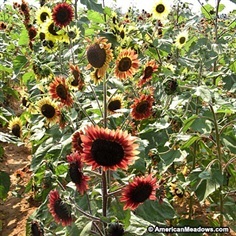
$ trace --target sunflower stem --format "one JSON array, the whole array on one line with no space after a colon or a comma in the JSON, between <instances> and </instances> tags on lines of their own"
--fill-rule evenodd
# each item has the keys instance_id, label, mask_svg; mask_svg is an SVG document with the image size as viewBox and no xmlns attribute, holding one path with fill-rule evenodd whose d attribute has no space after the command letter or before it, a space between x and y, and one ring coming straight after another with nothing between
<instances>
[{"instance_id":1,"label":"sunflower stem","mask_svg":"<svg viewBox=\"0 0 236 236\"><path fill-rule=\"evenodd\" d=\"M107 128L107 85L106 80L106 76L105 74L103 81L103 110L104 108L103 114L104 128Z\"/></svg>"},{"instance_id":2,"label":"sunflower stem","mask_svg":"<svg viewBox=\"0 0 236 236\"><path fill-rule=\"evenodd\" d=\"M102 211L103 217L106 217L107 215L107 198L108 200L107 193L107 180L106 171L103 170L102 173ZM104 227L106 227L106 223L104 221Z\"/></svg>"}]
</instances>

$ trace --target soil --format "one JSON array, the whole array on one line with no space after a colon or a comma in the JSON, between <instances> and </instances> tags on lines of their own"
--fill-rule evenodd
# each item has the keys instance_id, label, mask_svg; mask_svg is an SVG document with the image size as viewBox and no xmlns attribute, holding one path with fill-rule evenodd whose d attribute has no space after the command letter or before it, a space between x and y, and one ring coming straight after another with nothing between
<instances>
[{"instance_id":1,"label":"soil","mask_svg":"<svg viewBox=\"0 0 236 236\"><path fill-rule=\"evenodd\" d=\"M11 187L7 198L4 202L0 200L0 236L24 236L26 235L25 231L27 218L33 213L36 207L32 201L32 196L29 194L24 194L25 187L27 184L30 178L29 164L31 159L30 151L27 147L21 146L19 147L13 144L0 143L4 148L4 155L3 159L0 163L0 169L9 173L11 181Z\"/></svg>"}]
</instances>

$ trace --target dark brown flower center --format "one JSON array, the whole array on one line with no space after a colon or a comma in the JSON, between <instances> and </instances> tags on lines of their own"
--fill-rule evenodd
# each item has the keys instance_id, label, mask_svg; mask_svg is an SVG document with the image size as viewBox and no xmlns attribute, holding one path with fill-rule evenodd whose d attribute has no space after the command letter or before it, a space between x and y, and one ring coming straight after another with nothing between
<instances>
[{"instance_id":1,"label":"dark brown flower center","mask_svg":"<svg viewBox=\"0 0 236 236\"><path fill-rule=\"evenodd\" d=\"M51 118L53 118L56 112L55 108L51 105L49 104L45 104L41 107L41 111L44 116L50 119Z\"/></svg>"},{"instance_id":2,"label":"dark brown flower center","mask_svg":"<svg viewBox=\"0 0 236 236\"><path fill-rule=\"evenodd\" d=\"M40 15L40 19L43 23L44 22L46 21L47 17L49 17L48 13L46 12L42 12Z\"/></svg>"},{"instance_id":3,"label":"dark brown flower center","mask_svg":"<svg viewBox=\"0 0 236 236\"><path fill-rule=\"evenodd\" d=\"M31 235L34 236L42 236L43 234L43 233L38 223L37 222L33 222L31 225Z\"/></svg>"},{"instance_id":4,"label":"dark brown flower center","mask_svg":"<svg viewBox=\"0 0 236 236\"><path fill-rule=\"evenodd\" d=\"M108 234L108 236L122 236L124 235L124 231L123 226L118 223L113 223L109 225Z\"/></svg>"},{"instance_id":5,"label":"dark brown flower center","mask_svg":"<svg viewBox=\"0 0 236 236\"><path fill-rule=\"evenodd\" d=\"M150 78L148 77L152 76L153 70L154 69L150 66L147 66L145 69L143 79Z\"/></svg>"},{"instance_id":6,"label":"dark brown flower center","mask_svg":"<svg viewBox=\"0 0 236 236\"><path fill-rule=\"evenodd\" d=\"M175 192L175 193L179 198L183 198L184 194L183 195L183 191L177 188L176 188L174 192Z\"/></svg>"},{"instance_id":7,"label":"dark brown flower center","mask_svg":"<svg viewBox=\"0 0 236 236\"><path fill-rule=\"evenodd\" d=\"M83 174L79 169L79 167L78 162L73 162L75 163L71 163L69 169L70 179L71 177L72 182L76 184L80 184L82 180L83 176Z\"/></svg>"},{"instance_id":8,"label":"dark brown flower center","mask_svg":"<svg viewBox=\"0 0 236 236\"><path fill-rule=\"evenodd\" d=\"M125 57L121 59L118 66L119 71L124 72L124 71L128 71L131 67L132 66L132 62L130 58L129 57Z\"/></svg>"},{"instance_id":9,"label":"dark brown flower center","mask_svg":"<svg viewBox=\"0 0 236 236\"><path fill-rule=\"evenodd\" d=\"M125 36L125 33L123 29L120 33L120 36L123 40Z\"/></svg>"},{"instance_id":10,"label":"dark brown flower center","mask_svg":"<svg viewBox=\"0 0 236 236\"><path fill-rule=\"evenodd\" d=\"M131 190L130 195L131 201L135 203L139 203L143 202L149 198L151 194L153 189L152 185L151 185L148 183L139 183L135 188Z\"/></svg>"},{"instance_id":11,"label":"dark brown flower center","mask_svg":"<svg viewBox=\"0 0 236 236\"><path fill-rule=\"evenodd\" d=\"M106 53L105 49L100 47L98 44L95 44L90 46L87 52L87 58L89 62L93 67L97 68L101 68L104 64L106 61Z\"/></svg>"},{"instance_id":12,"label":"dark brown flower center","mask_svg":"<svg viewBox=\"0 0 236 236\"><path fill-rule=\"evenodd\" d=\"M68 99L67 98L67 91L66 87L62 84L59 84L56 88L56 92L58 96L59 97L64 100Z\"/></svg>"},{"instance_id":13,"label":"dark brown flower center","mask_svg":"<svg viewBox=\"0 0 236 236\"><path fill-rule=\"evenodd\" d=\"M186 38L185 37L181 37L179 40L180 44L184 44L186 40Z\"/></svg>"},{"instance_id":14,"label":"dark brown flower center","mask_svg":"<svg viewBox=\"0 0 236 236\"><path fill-rule=\"evenodd\" d=\"M162 13L165 11L165 6L162 4L158 4L156 7L156 12L161 14Z\"/></svg>"},{"instance_id":15,"label":"dark brown flower center","mask_svg":"<svg viewBox=\"0 0 236 236\"><path fill-rule=\"evenodd\" d=\"M92 145L91 152L92 157L96 162L97 163L102 166L108 166L106 167L113 166L120 163L123 160L124 156L124 151L122 145L116 142L104 140L102 139L96 139L93 143Z\"/></svg>"},{"instance_id":16,"label":"dark brown flower center","mask_svg":"<svg viewBox=\"0 0 236 236\"><path fill-rule=\"evenodd\" d=\"M135 109L137 113L141 114L145 113L148 109L149 108L149 104L148 101L141 101L136 107Z\"/></svg>"},{"instance_id":17,"label":"dark brown flower center","mask_svg":"<svg viewBox=\"0 0 236 236\"><path fill-rule=\"evenodd\" d=\"M54 42L50 40L48 42L47 40L47 45L46 46L50 49L52 49L54 46Z\"/></svg>"},{"instance_id":18,"label":"dark brown flower center","mask_svg":"<svg viewBox=\"0 0 236 236\"><path fill-rule=\"evenodd\" d=\"M121 108L121 101L119 100L112 100L114 101L110 101L108 105L108 110L113 111L114 111Z\"/></svg>"},{"instance_id":19,"label":"dark brown flower center","mask_svg":"<svg viewBox=\"0 0 236 236\"><path fill-rule=\"evenodd\" d=\"M15 136L20 137L20 132L21 128L19 124L14 124L12 128L12 132Z\"/></svg>"},{"instance_id":20,"label":"dark brown flower center","mask_svg":"<svg viewBox=\"0 0 236 236\"><path fill-rule=\"evenodd\" d=\"M76 37L76 33L73 31L69 31L68 33L68 37L72 39L75 39Z\"/></svg>"},{"instance_id":21,"label":"dark brown flower center","mask_svg":"<svg viewBox=\"0 0 236 236\"><path fill-rule=\"evenodd\" d=\"M48 27L48 32L55 36L57 36L58 35L56 29L55 25L53 24L55 23L51 23Z\"/></svg>"},{"instance_id":22,"label":"dark brown flower center","mask_svg":"<svg viewBox=\"0 0 236 236\"><path fill-rule=\"evenodd\" d=\"M71 214L68 208L68 205L65 203L60 199L59 199L55 201L54 206L54 210L56 214L61 220L65 220L66 221L71 219Z\"/></svg>"},{"instance_id":23,"label":"dark brown flower center","mask_svg":"<svg viewBox=\"0 0 236 236\"><path fill-rule=\"evenodd\" d=\"M69 10L65 8L60 8L62 9L58 9L55 15L56 19L56 21L62 24L65 23L70 20L70 15L71 15Z\"/></svg>"}]
</instances>

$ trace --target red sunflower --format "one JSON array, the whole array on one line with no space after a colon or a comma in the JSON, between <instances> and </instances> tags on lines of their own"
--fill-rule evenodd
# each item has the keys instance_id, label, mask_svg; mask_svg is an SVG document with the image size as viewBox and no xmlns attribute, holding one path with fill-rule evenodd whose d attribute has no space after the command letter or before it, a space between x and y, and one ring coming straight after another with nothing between
<instances>
[{"instance_id":1,"label":"red sunflower","mask_svg":"<svg viewBox=\"0 0 236 236\"><path fill-rule=\"evenodd\" d=\"M84 162L89 165L92 165L92 169L96 169L98 167L103 167L104 170L110 169L115 170L118 168L127 169L129 165L133 163L137 159L136 155L140 152L137 149L139 145L134 143L136 138L130 135L127 131L117 130L113 130L101 128L97 126L89 126L85 131L84 135L80 135L83 143L83 150L82 157Z\"/></svg>"},{"instance_id":2,"label":"red sunflower","mask_svg":"<svg viewBox=\"0 0 236 236\"><path fill-rule=\"evenodd\" d=\"M81 153L83 150L81 136L82 135L84 134L83 131L79 130L81 131L76 131L72 136L72 150L74 151L78 151L76 152Z\"/></svg>"},{"instance_id":3,"label":"red sunflower","mask_svg":"<svg viewBox=\"0 0 236 236\"><path fill-rule=\"evenodd\" d=\"M72 20L74 16L74 11L70 4L63 2L64 3L59 3L56 5L54 7L52 11L52 17L55 24L56 25L62 28L62 27L69 25Z\"/></svg>"},{"instance_id":4,"label":"red sunflower","mask_svg":"<svg viewBox=\"0 0 236 236\"><path fill-rule=\"evenodd\" d=\"M125 49L121 51L121 52L118 56L117 61L116 59L115 76L122 80L126 79L128 77L132 77L137 70L139 66L138 54L133 50L131 49Z\"/></svg>"},{"instance_id":5,"label":"red sunflower","mask_svg":"<svg viewBox=\"0 0 236 236\"><path fill-rule=\"evenodd\" d=\"M83 76L81 72L78 67L79 66L73 65L72 64L68 67L70 67L70 71L73 77L73 80L71 81L71 85L75 87L79 87L78 88L81 92L84 88L84 81Z\"/></svg>"},{"instance_id":6,"label":"red sunflower","mask_svg":"<svg viewBox=\"0 0 236 236\"><path fill-rule=\"evenodd\" d=\"M71 224L73 220L71 215L71 211L68 204L67 204L61 199L58 191L56 190L51 190L49 194L49 202L48 207L50 212L54 218L56 222L60 224L61 222L62 226L72 225Z\"/></svg>"},{"instance_id":7,"label":"red sunflower","mask_svg":"<svg viewBox=\"0 0 236 236\"><path fill-rule=\"evenodd\" d=\"M49 85L50 87L49 91L54 99L59 99L61 103L65 105L70 106L73 104L73 101L67 85L65 79L61 77L55 77L53 82Z\"/></svg>"},{"instance_id":8,"label":"red sunflower","mask_svg":"<svg viewBox=\"0 0 236 236\"><path fill-rule=\"evenodd\" d=\"M152 113L152 107L154 100L152 96L150 95L148 95L142 94L140 98L136 98L131 106L132 109L131 114L132 118L136 120L142 120L150 117Z\"/></svg>"},{"instance_id":9,"label":"red sunflower","mask_svg":"<svg viewBox=\"0 0 236 236\"><path fill-rule=\"evenodd\" d=\"M120 199L121 202L125 202L124 208L123 209L125 210L129 208L129 209L134 210L147 199L154 200L156 200L156 190L158 187L157 180L150 175L146 176L148 177L141 176L143 177L135 177L132 182L129 183L123 190L122 195Z\"/></svg>"},{"instance_id":10,"label":"red sunflower","mask_svg":"<svg viewBox=\"0 0 236 236\"><path fill-rule=\"evenodd\" d=\"M69 163L69 174L72 182L75 183L77 189L80 194L84 194L88 188L88 186L87 182L90 178L89 177L84 175L81 170L83 166L81 159L81 155L77 152L74 152L67 156L67 160Z\"/></svg>"},{"instance_id":11,"label":"red sunflower","mask_svg":"<svg viewBox=\"0 0 236 236\"><path fill-rule=\"evenodd\" d=\"M156 60L151 60L146 63L145 68L143 74L138 83L139 88L140 87L144 84L151 80L152 78L153 72L157 71L158 67L158 66L155 61Z\"/></svg>"}]
</instances>

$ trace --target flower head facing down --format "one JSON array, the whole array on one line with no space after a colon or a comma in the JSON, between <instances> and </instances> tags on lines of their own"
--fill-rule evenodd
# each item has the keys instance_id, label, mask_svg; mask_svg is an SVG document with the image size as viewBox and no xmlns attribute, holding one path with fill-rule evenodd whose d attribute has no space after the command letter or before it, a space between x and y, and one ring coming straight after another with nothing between
<instances>
[{"instance_id":1,"label":"flower head facing down","mask_svg":"<svg viewBox=\"0 0 236 236\"><path fill-rule=\"evenodd\" d=\"M156 200L156 190L158 187L157 180L150 175L149 174L146 178L145 176L139 177L135 177L132 182L129 183L123 190L122 195L120 199L121 202L125 202L124 209L125 210L129 208L129 209L134 210L141 204L148 199L152 200Z\"/></svg>"},{"instance_id":2,"label":"flower head facing down","mask_svg":"<svg viewBox=\"0 0 236 236\"><path fill-rule=\"evenodd\" d=\"M175 40L175 44L177 48L181 49L186 43L188 39L188 32L186 31L182 31L184 32L180 32L177 36Z\"/></svg>"},{"instance_id":3,"label":"flower head facing down","mask_svg":"<svg viewBox=\"0 0 236 236\"><path fill-rule=\"evenodd\" d=\"M83 131L79 130L81 131L76 131L72 136L72 150L74 151L78 151L76 152L81 153L83 150L82 144L81 135L83 135Z\"/></svg>"},{"instance_id":4,"label":"flower head facing down","mask_svg":"<svg viewBox=\"0 0 236 236\"><path fill-rule=\"evenodd\" d=\"M113 223L109 224L109 226L107 232L108 230L108 236L123 236L124 234L124 229L122 225L118 223Z\"/></svg>"},{"instance_id":5,"label":"flower head facing down","mask_svg":"<svg viewBox=\"0 0 236 236\"><path fill-rule=\"evenodd\" d=\"M59 192L56 190L51 190L49 194L49 202L48 207L50 212L54 218L57 223L62 225L63 226L71 225L71 224L73 221L71 214L71 210L68 204L63 201L60 197Z\"/></svg>"},{"instance_id":6,"label":"flower head facing down","mask_svg":"<svg viewBox=\"0 0 236 236\"><path fill-rule=\"evenodd\" d=\"M74 16L74 11L70 4L63 2L64 3L59 3L55 5L52 11L52 18L55 24L56 25L61 28L66 26L69 25L72 20Z\"/></svg>"},{"instance_id":7,"label":"flower head facing down","mask_svg":"<svg viewBox=\"0 0 236 236\"><path fill-rule=\"evenodd\" d=\"M170 11L170 7L166 0L158 0L157 2L156 0L153 6L153 11L152 9L153 17L156 19L161 20L166 19Z\"/></svg>"},{"instance_id":8,"label":"flower head facing down","mask_svg":"<svg viewBox=\"0 0 236 236\"><path fill-rule=\"evenodd\" d=\"M152 76L155 71L157 71L158 67L158 66L155 61L156 60L151 60L147 62L144 69L143 74L138 83L139 88L140 87L144 84L148 82L152 79Z\"/></svg>"},{"instance_id":9,"label":"flower head facing down","mask_svg":"<svg viewBox=\"0 0 236 236\"><path fill-rule=\"evenodd\" d=\"M132 109L131 114L132 118L136 120L142 120L150 117L152 113L152 107L154 100L152 96L150 95L148 95L142 94L141 97L135 99L132 105L131 106Z\"/></svg>"},{"instance_id":10,"label":"flower head facing down","mask_svg":"<svg viewBox=\"0 0 236 236\"><path fill-rule=\"evenodd\" d=\"M22 133L22 127L23 125L21 119L19 117L15 117L11 119L9 123L8 128L11 132L14 135L19 138L21 137Z\"/></svg>"},{"instance_id":11,"label":"flower head facing down","mask_svg":"<svg viewBox=\"0 0 236 236\"><path fill-rule=\"evenodd\" d=\"M31 224L31 235L34 236L42 236L44 235L44 231L42 226L41 226L40 222L36 221L32 221Z\"/></svg>"},{"instance_id":12,"label":"flower head facing down","mask_svg":"<svg viewBox=\"0 0 236 236\"><path fill-rule=\"evenodd\" d=\"M138 55L134 50L130 49L125 49L121 51L121 52L118 56L116 61L115 74L116 77L122 80L126 79L128 77L132 77L137 70L138 70L139 64Z\"/></svg>"},{"instance_id":13,"label":"flower head facing down","mask_svg":"<svg viewBox=\"0 0 236 236\"><path fill-rule=\"evenodd\" d=\"M82 171L83 164L82 163L81 156L78 152L74 152L67 156L67 160L69 163L69 174L72 182L75 183L77 190L83 195L86 190L88 189L88 185L87 182L90 178L89 177L84 175Z\"/></svg>"},{"instance_id":14,"label":"flower head facing down","mask_svg":"<svg viewBox=\"0 0 236 236\"><path fill-rule=\"evenodd\" d=\"M137 149L138 145L134 143L136 138L130 135L127 131L125 132L121 130L113 130L101 128L97 126L89 126L81 137L83 144L83 150L82 157L83 161L87 164L92 166L92 170L102 166L104 170L110 169L115 170L118 168L127 169L129 165L133 163L137 159L136 155L140 152Z\"/></svg>"},{"instance_id":15,"label":"flower head facing down","mask_svg":"<svg viewBox=\"0 0 236 236\"><path fill-rule=\"evenodd\" d=\"M73 103L73 101L68 87L64 78L60 77L55 77L53 82L50 84L50 88L49 91L54 99L58 99L64 105L71 106Z\"/></svg>"},{"instance_id":16,"label":"flower head facing down","mask_svg":"<svg viewBox=\"0 0 236 236\"><path fill-rule=\"evenodd\" d=\"M119 94L114 95L110 100L109 98L107 107L109 112L112 113L113 113L122 108L123 104L123 96Z\"/></svg>"}]
</instances>

